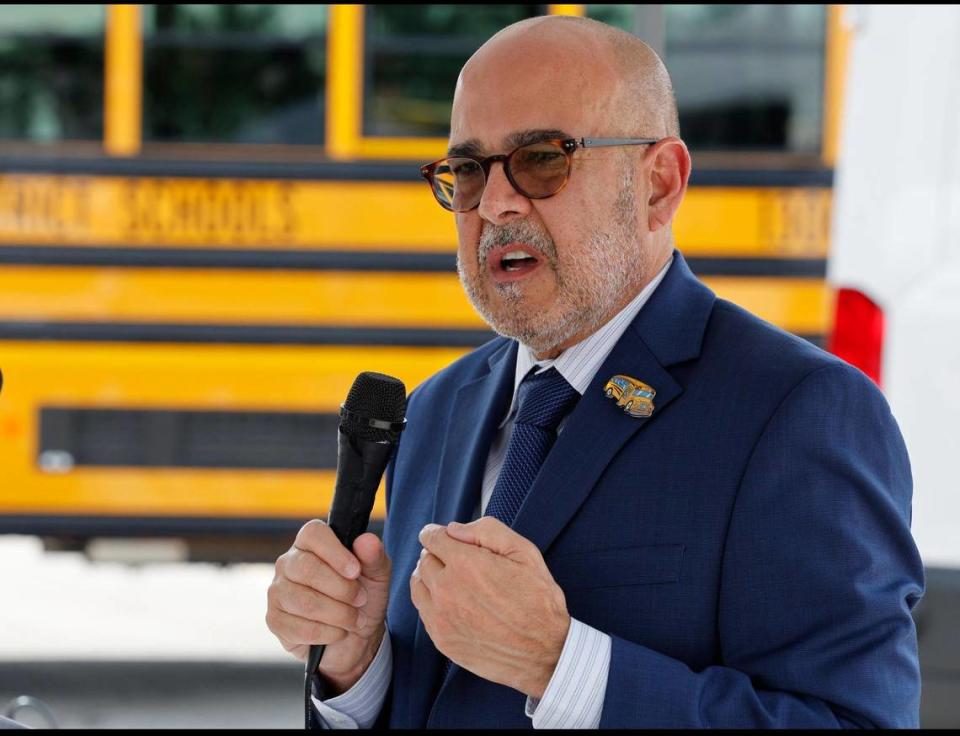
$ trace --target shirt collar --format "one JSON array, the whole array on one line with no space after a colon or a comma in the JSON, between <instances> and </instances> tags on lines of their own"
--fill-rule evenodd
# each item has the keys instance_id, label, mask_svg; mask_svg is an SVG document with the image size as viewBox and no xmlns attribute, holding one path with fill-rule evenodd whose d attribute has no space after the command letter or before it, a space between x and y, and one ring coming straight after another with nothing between
<instances>
[{"instance_id":1,"label":"shirt collar","mask_svg":"<svg viewBox=\"0 0 960 736\"><path fill-rule=\"evenodd\" d=\"M673 261L672 256L654 279L627 305L603 326L579 343L568 348L554 359L537 361L531 349L521 343L517 353L513 399L510 409L500 426L504 425L513 414L516 407L517 388L523 379L534 366L538 367L537 374L553 366L580 395L584 394L602 364L625 331L666 275Z\"/></svg>"}]
</instances>

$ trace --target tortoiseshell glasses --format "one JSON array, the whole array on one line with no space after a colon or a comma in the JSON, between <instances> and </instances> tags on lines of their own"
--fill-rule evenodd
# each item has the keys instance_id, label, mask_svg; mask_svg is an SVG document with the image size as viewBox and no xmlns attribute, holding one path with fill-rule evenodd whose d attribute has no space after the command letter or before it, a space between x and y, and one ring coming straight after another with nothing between
<instances>
[{"instance_id":1,"label":"tortoiseshell glasses","mask_svg":"<svg viewBox=\"0 0 960 736\"><path fill-rule=\"evenodd\" d=\"M521 146L508 153L481 158L469 156L451 156L420 167L421 175L427 180L435 197L441 206L452 212L467 212L478 207L493 163L503 162L506 177L517 192L530 199L545 199L561 191L569 179L573 153L579 148L627 145L645 145L657 143L659 139L647 138L620 138L600 139L581 138L545 140Z\"/></svg>"}]
</instances>

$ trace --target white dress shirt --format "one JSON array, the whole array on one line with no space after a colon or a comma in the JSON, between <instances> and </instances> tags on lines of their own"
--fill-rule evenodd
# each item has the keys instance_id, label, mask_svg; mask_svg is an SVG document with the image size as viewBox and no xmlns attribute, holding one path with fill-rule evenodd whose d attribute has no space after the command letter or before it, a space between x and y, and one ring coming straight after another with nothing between
<instances>
[{"instance_id":1,"label":"white dress shirt","mask_svg":"<svg viewBox=\"0 0 960 736\"><path fill-rule=\"evenodd\" d=\"M571 617L571 623L558 663L541 700L527 697L526 710L534 728L597 728L600 722L610 662L611 640L609 636ZM555 359L538 361L527 346L520 344L516 360L513 401L492 442L483 477L480 504L474 518L481 516L492 495L513 430L519 383L534 366L539 366L538 373L553 367L583 396L598 370L626 329L663 279L673 261L672 257L655 278L621 311L592 335L566 350ZM358 682L348 692L322 702L312 698L318 713L330 728L371 728L381 710L392 675L392 652L387 632L373 662ZM557 431L563 432L564 420Z\"/></svg>"}]
</instances>

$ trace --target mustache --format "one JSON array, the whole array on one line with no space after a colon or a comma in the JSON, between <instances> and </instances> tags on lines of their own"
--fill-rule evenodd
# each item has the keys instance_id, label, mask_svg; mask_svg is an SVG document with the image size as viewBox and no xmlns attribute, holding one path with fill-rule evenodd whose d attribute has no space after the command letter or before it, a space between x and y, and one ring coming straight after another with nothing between
<instances>
[{"instance_id":1,"label":"mustache","mask_svg":"<svg viewBox=\"0 0 960 736\"><path fill-rule=\"evenodd\" d=\"M555 245L549 235L539 228L526 221L522 221L502 226L486 224L482 230L477 253L478 265L483 268L486 264L490 250L507 245L512 242L521 242L532 247L544 256L555 267L557 260L557 255Z\"/></svg>"}]
</instances>

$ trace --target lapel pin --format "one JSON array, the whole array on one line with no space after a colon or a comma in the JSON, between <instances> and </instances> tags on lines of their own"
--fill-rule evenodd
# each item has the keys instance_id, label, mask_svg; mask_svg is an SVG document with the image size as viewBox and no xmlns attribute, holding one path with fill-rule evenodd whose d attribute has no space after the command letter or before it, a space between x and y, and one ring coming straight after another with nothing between
<instances>
[{"instance_id":1,"label":"lapel pin","mask_svg":"<svg viewBox=\"0 0 960 736\"><path fill-rule=\"evenodd\" d=\"M604 393L607 397L616 399L618 407L622 407L625 413L636 418L646 418L652 415L654 408L653 398L657 393L652 387L634 378L624 375L616 375L608 380L604 388Z\"/></svg>"}]
</instances>

